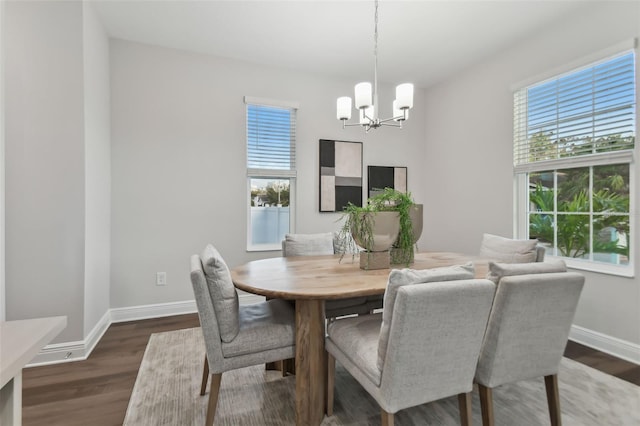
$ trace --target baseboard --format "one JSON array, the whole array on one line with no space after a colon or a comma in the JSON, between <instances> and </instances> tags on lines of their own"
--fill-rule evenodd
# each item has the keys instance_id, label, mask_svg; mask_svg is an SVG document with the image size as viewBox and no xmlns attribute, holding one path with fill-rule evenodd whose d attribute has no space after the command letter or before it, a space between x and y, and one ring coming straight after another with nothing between
<instances>
[{"instance_id":1,"label":"baseboard","mask_svg":"<svg viewBox=\"0 0 640 426\"><path fill-rule=\"evenodd\" d=\"M573 325L571 329L569 338L576 342L609 354L621 359L640 365L640 345L587 329L579 326Z\"/></svg>"},{"instance_id":2,"label":"baseboard","mask_svg":"<svg viewBox=\"0 0 640 426\"><path fill-rule=\"evenodd\" d=\"M132 321L178 315L193 313L197 312L195 300L190 300L179 302L175 302L110 309L104 315L84 340L51 344L45 346L27 367L33 367L68 362L86 360L109 327L113 323ZM239 296L240 304L245 305L264 301L264 297L242 292Z\"/></svg>"},{"instance_id":3,"label":"baseboard","mask_svg":"<svg viewBox=\"0 0 640 426\"><path fill-rule=\"evenodd\" d=\"M84 340L86 351L84 359L88 358L91 353L109 327L111 323L111 314L110 310L108 310L89 333Z\"/></svg>"},{"instance_id":4,"label":"baseboard","mask_svg":"<svg viewBox=\"0 0 640 426\"><path fill-rule=\"evenodd\" d=\"M84 340L51 344L44 347L26 367L33 367L60 363L86 360L89 356L106 331L111 323L110 311L107 311L90 332Z\"/></svg>"},{"instance_id":5,"label":"baseboard","mask_svg":"<svg viewBox=\"0 0 640 426\"><path fill-rule=\"evenodd\" d=\"M195 300L187 300L187 301L163 303L159 304L145 305L121 308L113 308L110 310L111 314L111 323L117 323L122 322L156 318L193 313L197 312ZM239 301L241 305L256 303L264 300L264 297L247 293L239 294Z\"/></svg>"},{"instance_id":6,"label":"baseboard","mask_svg":"<svg viewBox=\"0 0 640 426\"><path fill-rule=\"evenodd\" d=\"M145 305L111 309L111 322L115 323L139 320L164 317L168 316L179 315L197 312L195 300L187 300L189 301L173 302L149 305Z\"/></svg>"}]
</instances>

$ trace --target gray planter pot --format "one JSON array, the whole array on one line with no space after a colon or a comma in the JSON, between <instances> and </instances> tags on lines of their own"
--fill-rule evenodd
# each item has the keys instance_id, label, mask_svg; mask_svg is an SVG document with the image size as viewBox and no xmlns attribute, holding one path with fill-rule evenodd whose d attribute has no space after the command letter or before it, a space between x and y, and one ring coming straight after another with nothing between
<instances>
[{"instance_id":1,"label":"gray planter pot","mask_svg":"<svg viewBox=\"0 0 640 426\"><path fill-rule=\"evenodd\" d=\"M411 217L412 226L413 242L414 244L418 241L421 236L423 229L423 204L415 204L411 209L409 213L410 219Z\"/></svg>"},{"instance_id":2,"label":"gray planter pot","mask_svg":"<svg viewBox=\"0 0 640 426\"><path fill-rule=\"evenodd\" d=\"M357 244L367 251L378 252L388 251L396 240L399 233L400 227L399 214L396 212L384 212L363 213L363 215L372 215L373 244L370 248L365 244L363 236L354 232L352 227L352 235Z\"/></svg>"}]
</instances>

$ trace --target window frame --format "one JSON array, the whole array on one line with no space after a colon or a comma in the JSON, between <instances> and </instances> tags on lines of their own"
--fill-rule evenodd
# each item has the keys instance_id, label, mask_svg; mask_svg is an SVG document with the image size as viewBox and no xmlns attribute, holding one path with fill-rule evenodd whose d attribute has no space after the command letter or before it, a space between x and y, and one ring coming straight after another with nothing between
<instances>
[{"instance_id":1,"label":"window frame","mask_svg":"<svg viewBox=\"0 0 640 426\"><path fill-rule=\"evenodd\" d=\"M544 258L563 260L571 268L582 270L626 277L635 277L634 258L634 241L635 226L632 213L635 208L635 198L632 194L634 190L635 169L634 162L617 162L616 164L629 164L629 181L630 205L628 213L619 215L629 218L629 235L630 239L629 250L629 262L625 265L619 265L587 259L558 256L547 250ZM534 171L515 173L516 209L516 216L514 220L516 227L515 233L518 238L529 238L530 215L529 206L529 174ZM589 216L591 224L594 216L599 215L591 210L584 214ZM554 171L566 169L568 167L557 167L537 171ZM554 216L558 214L557 202L554 207ZM592 183L592 175L590 171L590 191ZM595 167L599 166L595 164L587 167ZM593 230L590 226L591 232L593 238ZM576 167L585 167L581 165Z\"/></svg>"},{"instance_id":2,"label":"window frame","mask_svg":"<svg viewBox=\"0 0 640 426\"><path fill-rule=\"evenodd\" d=\"M290 169L274 169L254 168L248 167L248 123L247 121L248 109L250 105L256 106L282 108L289 109L295 113L295 124L297 127L297 111L300 105L296 102L244 96L245 110L245 144L246 187L244 200L246 208L246 251L250 252L271 251L281 250L282 246L280 241L275 243L263 244L253 244L251 209L251 201L247 202L251 197L251 179L280 179L289 181L289 233L295 233L296 213L296 185L297 171L295 161L296 137L293 138L294 164Z\"/></svg>"},{"instance_id":3,"label":"window frame","mask_svg":"<svg viewBox=\"0 0 640 426\"><path fill-rule=\"evenodd\" d=\"M514 137L512 148L514 152L514 234L518 238L529 238L529 174L534 172L549 171L555 171L569 168L590 167L589 188L591 192L593 173L591 167L604 165L623 164L629 164L629 210L626 215L629 221L629 253L627 265L619 265L587 259L582 259L557 256L547 250L546 257L565 261L568 267L576 269L625 277L635 277L635 252L634 247L636 243L635 221L636 197L636 167L635 156L639 145L637 139L640 115L638 99L640 94L638 90L638 80L640 57L633 41L632 49L628 47L614 51L608 49L599 57L591 56L585 59L579 64L574 62L569 70L566 66L562 71L536 79L534 78L512 87L514 94L514 119L513 123ZM516 116L516 99L519 91L526 90L532 86L576 72L582 69L592 67L598 64L607 62L629 53L634 53L635 79L635 111L634 148L625 150L614 151L526 163L515 165L515 145L518 137L517 133L522 131L521 124ZM554 204L554 213L558 213L558 205ZM594 218L592 207L589 213L590 218ZM594 230L590 227L591 238Z\"/></svg>"}]
</instances>

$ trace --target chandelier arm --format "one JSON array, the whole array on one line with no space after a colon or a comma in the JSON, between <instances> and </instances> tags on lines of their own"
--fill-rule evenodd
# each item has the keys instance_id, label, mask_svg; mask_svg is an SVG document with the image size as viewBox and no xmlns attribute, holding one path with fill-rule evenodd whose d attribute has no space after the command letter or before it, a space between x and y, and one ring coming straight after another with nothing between
<instances>
[{"instance_id":1,"label":"chandelier arm","mask_svg":"<svg viewBox=\"0 0 640 426\"><path fill-rule=\"evenodd\" d=\"M364 126L363 124L357 123L346 123L344 120L343 122L343 128L347 127Z\"/></svg>"},{"instance_id":2,"label":"chandelier arm","mask_svg":"<svg viewBox=\"0 0 640 426\"><path fill-rule=\"evenodd\" d=\"M402 128L402 124L400 123L393 123L381 122L380 121L379 126L393 127Z\"/></svg>"},{"instance_id":3,"label":"chandelier arm","mask_svg":"<svg viewBox=\"0 0 640 426\"><path fill-rule=\"evenodd\" d=\"M369 117L366 113L366 112L363 114L364 118L368 119L371 122L375 122L376 120L375 118Z\"/></svg>"},{"instance_id":4,"label":"chandelier arm","mask_svg":"<svg viewBox=\"0 0 640 426\"><path fill-rule=\"evenodd\" d=\"M392 117L385 119L380 119L379 121L380 123L384 123L396 120L396 119L403 118L403 116L398 116L396 117Z\"/></svg>"}]
</instances>

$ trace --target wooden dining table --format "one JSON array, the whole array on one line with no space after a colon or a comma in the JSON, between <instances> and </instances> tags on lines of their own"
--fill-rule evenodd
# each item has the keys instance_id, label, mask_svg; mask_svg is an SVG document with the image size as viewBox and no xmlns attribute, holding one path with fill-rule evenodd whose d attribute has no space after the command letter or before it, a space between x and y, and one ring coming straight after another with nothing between
<instances>
[{"instance_id":1,"label":"wooden dining table","mask_svg":"<svg viewBox=\"0 0 640 426\"><path fill-rule=\"evenodd\" d=\"M345 256L340 262L340 255L281 257L252 261L232 269L231 274L234 285L241 290L270 298L295 300L296 352L295 362L296 382L295 402L296 408L296 425L312 426L320 424L324 416L326 400L326 353L324 348L325 336L325 301L353 297L383 294L386 288L390 269L368 270L360 269L358 260L352 261L351 256ZM487 273L487 262L474 256L445 252L425 252L416 254L414 263L409 266L413 269L424 269L461 264L471 261L475 264L475 274L477 278L485 278Z\"/></svg>"}]
</instances>

